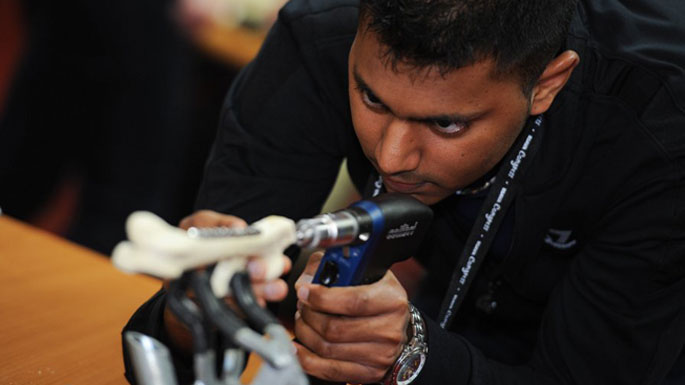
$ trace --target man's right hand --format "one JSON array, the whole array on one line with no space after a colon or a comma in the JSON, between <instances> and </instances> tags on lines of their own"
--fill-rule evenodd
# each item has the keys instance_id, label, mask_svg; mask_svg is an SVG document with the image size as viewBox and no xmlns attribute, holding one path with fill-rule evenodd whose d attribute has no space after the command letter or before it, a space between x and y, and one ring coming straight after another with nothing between
<instances>
[{"instance_id":1,"label":"man's right hand","mask_svg":"<svg viewBox=\"0 0 685 385\"><path fill-rule=\"evenodd\" d=\"M283 279L265 280L267 268L264 261L254 258L248 260L247 268L253 285L253 289L259 302L263 305L267 302L275 302L283 300L287 293L287 284ZM200 210L180 221L179 227L185 229L192 227L234 227L239 228L246 227L247 223L241 218L208 210ZM190 352L192 348L192 338L188 330L173 314L167 307L164 313L165 326L172 341L178 348ZM290 270L291 260L283 255L285 265L284 274ZM233 304L231 297L225 300L229 305Z\"/></svg>"},{"instance_id":2,"label":"man's right hand","mask_svg":"<svg viewBox=\"0 0 685 385\"><path fill-rule=\"evenodd\" d=\"M179 222L179 227L186 230L191 227L195 227L199 228L206 227L228 227L243 228L247 226L247 223L241 218L231 215L224 214L209 210L200 210L184 218Z\"/></svg>"}]
</instances>

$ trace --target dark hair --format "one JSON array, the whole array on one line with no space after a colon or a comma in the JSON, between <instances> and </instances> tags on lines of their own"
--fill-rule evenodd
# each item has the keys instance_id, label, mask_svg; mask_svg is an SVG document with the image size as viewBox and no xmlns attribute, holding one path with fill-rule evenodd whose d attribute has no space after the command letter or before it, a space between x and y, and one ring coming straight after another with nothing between
<instances>
[{"instance_id":1,"label":"dark hair","mask_svg":"<svg viewBox=\"0 0 685 385\"><path fill-rule=\"evenodd\" d=\"M388 48L386 54L395 69L398 63L407 64L418 68L437 66L442 74L491 57L496 62L495 76L510 75L518 76L525 94L529 93L547 64L559 51L563 45L574 10L576 0L360 0L360 24L377 35L380 42Z\"/></svg>"}]
</instances>

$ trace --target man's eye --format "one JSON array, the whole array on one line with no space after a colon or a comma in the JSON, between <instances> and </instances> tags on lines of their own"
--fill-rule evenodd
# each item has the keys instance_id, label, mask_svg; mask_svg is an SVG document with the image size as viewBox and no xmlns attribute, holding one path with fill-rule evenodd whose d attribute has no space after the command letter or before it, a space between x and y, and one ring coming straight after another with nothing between
<instances>
[{"instance_id":1,"label":"man's eye","mask_svg":"<svg viewBox=\"0 0 685 385\"><path fill-rule=\"evenodd\" d=\"M444 119L439 119L432 122L433 125L439 132L447 134L451 134L459 132L466 128L467 124L464 122L456 122Z\"/></svg>"},{"instance_id":2,"label":"man's eye","mask_svg":"<svg viewBox=\"0 0 685 385\"><path fill-rule=\"evenodd\" d=\"M362 90L362 96L364 103L365 103L370 106L377 108L379 108L383 107L383 105L381 101L372 93L367 90Z\"/></svg>"}]
</instances>

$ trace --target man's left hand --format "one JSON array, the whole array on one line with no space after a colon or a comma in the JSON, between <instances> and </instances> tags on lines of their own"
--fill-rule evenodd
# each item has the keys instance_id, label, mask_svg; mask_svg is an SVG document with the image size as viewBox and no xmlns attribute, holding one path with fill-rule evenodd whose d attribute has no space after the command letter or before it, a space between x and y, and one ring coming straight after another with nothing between
<instances>
[{"instance_id":1,"label":"man's left hand","mask_svg":"<svg viewBox=\"0 0 685 385\"><path fill-rule=\"evenodd\" d=\"M371 383L380 381L398 358L407 339L406 329L409 318L407 293L392 272L388 271L382 279L375 283L368 285L330 288L310 282L322 257L322 253L315 253L310 258L303 274L295 284L298 298L298 310L295 316L295 334L300 343L296 343L298 357L303 368L309 374L325 380L353 383Z\"/></svg>"}]
</instances>

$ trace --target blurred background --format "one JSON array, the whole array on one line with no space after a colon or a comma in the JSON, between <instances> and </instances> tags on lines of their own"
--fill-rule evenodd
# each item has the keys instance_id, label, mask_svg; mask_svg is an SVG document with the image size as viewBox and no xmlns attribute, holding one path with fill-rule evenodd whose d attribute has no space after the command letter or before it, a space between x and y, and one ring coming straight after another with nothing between
<instances>
[{"instance_id":1,"label":"blurred background","mask_svg":"<svg viewBox=\"0 0 685 385\"><path fill-rule=\"evenodd\" d=\"M0 0L0 207L4 213L55 233L106 254L124 237L124 220L133 210L152 210L173 224L191 212L206 156L216 131L222 100L236 72L254 56L284 0L127 0L105 1L71 0Z\"/></svg>"}]
</instances>

